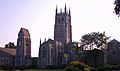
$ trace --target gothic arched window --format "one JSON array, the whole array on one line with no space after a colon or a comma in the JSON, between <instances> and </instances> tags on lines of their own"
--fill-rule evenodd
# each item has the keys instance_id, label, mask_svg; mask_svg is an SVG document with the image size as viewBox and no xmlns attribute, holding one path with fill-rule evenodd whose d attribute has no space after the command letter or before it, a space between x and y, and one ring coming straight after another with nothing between
<instances>
[{"instance_id":1,"label":"gothic arched window","mask_svg":"<svg viewBox=\"0 0 120 71\"><path fill-rule=\"evenodd\" d=\"M46 57L47 50L46 52L45 46L42 51L42 57L46 58L44 57Z\"/></svg>"}]
</instances>

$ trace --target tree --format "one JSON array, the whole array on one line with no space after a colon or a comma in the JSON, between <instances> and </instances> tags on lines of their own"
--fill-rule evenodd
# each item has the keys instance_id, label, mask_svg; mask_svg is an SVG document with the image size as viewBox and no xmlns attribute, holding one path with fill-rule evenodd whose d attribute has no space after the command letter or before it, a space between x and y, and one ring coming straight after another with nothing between
<instances>
[{"instance_id":1,"label":"tree","mask_svg":"<svg viewBox=\"0 0 120 71\"><path fill-rule=\"evenodd\" d=\"M115 11L116 15L118 15L119 18L120 14L120 0L115 0L114 5L115 3L114 13Z\"/></svg>"},{"instance_id":2,"label":"tree","mask_svg":"<svg viewBox=\"0 0 120 71\"><path fill-rule=\"evenodd\" d=\"M94 32L90 33L83 35L80 41L81 41L80 48L82 48L83 49L81 54L82 56L81 60L82 58L86 64L87 62L87 57L89 56L88 53L89 55L89 51L86 50L92 50L90 52L92 52L91 56L95 57L94 58L94 62L97 67L97 60L98 52L99 50L103 50L104 54L106 54L106 50L108 46L109 38L111 37L107 37L105 34L105 32L101 33L97 32ZM78 53L81 52L80 50Z\"/></svg>"},{"instance_id":3,"label":"tree","mask_svg":"<svg viewBox=\"0 0 120 71\"><path fill-rule=\"evenodd\" d=\"M98 49L106 49L109 41L109 38L111 37L107 37L105 34L105 32L101 33L97 32L91 32L93 33L89 33L82 36L80 48L81 46L85 51L86 49L91 50L95 48Z\"/></svg>"},{"instance_id":4,"label":"tree","mask_svg":"<svg viewBox=\"0 0 120 71\"><path fill-rule=\"evenodd\" d=\"M7 43L9 44L5 44L5 48L16 48L15 44L11 42Z\"/></svg>"},{"instance_id":5,"label":"tree","mask_svg":"<svg viewBox=\"0 0 120 71\"><path fill-rule=\"evenodd\" d=\"M71 62L67 65L65 69L67 70L65 71L91 71L89 66L79 61L73 61Z\"/></svg>"}]
</instances>

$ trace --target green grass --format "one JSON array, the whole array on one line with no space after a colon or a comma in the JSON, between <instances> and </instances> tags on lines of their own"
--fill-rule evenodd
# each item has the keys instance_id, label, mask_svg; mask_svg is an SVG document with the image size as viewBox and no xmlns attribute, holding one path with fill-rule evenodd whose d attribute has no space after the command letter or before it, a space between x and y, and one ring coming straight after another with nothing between
<instances>
[{"instance_id":1,"label":"green grass","mask_svg":"<svg viewBox=\"0 0 120 71\"><path fill-rule=\"evenodd\" d=\"M31 69L29 70L23 70L26 71L65 71L65 69Z\"/></svg>"},{"instance_id":2,"label":"green grass","mask_svg":"<svg viewBox=\"0 0 120 71\"><path fill-rule=\"evenodd\" d=\"M27 70L21 70L24 71L65 71L65 69L29 69ZM5 70L0 70L0 71L4 71ZM21 71L19 70L14 70L17 71Z\"/></svg>"}]
</instances>

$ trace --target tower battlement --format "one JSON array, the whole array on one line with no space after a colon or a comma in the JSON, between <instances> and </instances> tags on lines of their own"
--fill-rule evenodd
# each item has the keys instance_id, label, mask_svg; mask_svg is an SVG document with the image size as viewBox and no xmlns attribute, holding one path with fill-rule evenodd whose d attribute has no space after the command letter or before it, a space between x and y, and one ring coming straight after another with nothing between
<instances>
[{"instance_id":1,"label":"tower battlement","mask_svg":"<svg viewBox=\"0 0 120 71\"><path fill-rule=\"evenodd\" d=\"M66 44L70 42L72 42L72 31L71 18L70 10L69 8L69 12L68 14L66 6L65 4L64 12L62 12L62 8L59 14L57 8L57 5L56 7L56 12L55 19L54 32L54 40L60 41Z\"/></svg>"}]
</instances>

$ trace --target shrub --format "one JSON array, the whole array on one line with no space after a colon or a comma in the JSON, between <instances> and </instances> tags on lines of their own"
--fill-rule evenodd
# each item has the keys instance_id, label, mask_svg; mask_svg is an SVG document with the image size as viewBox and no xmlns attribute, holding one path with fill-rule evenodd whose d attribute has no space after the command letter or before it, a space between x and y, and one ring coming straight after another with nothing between
<instances>
[{"instance_id":1,"label":"shrub","mask_svg":"<svg viewBox=\"0 0 120 71\"><path fill-rule=\"evenodd\" d=\"M71 63L66 66L66 71L90 71L90 67L87 65L79 61L71 61L73 62L69 62Z\"/></svg>"},{"instance_id":2,"label":"shrub","mask_svg":"<svg viewBox=\"0 0 120 71\"><path fill-rule=\"evenodd\" d=\"M120 70L120 65L107 65L103 66L99 67L98 66L97 71L101 71L110 70Z\"/></svg>"}]
</instances>

